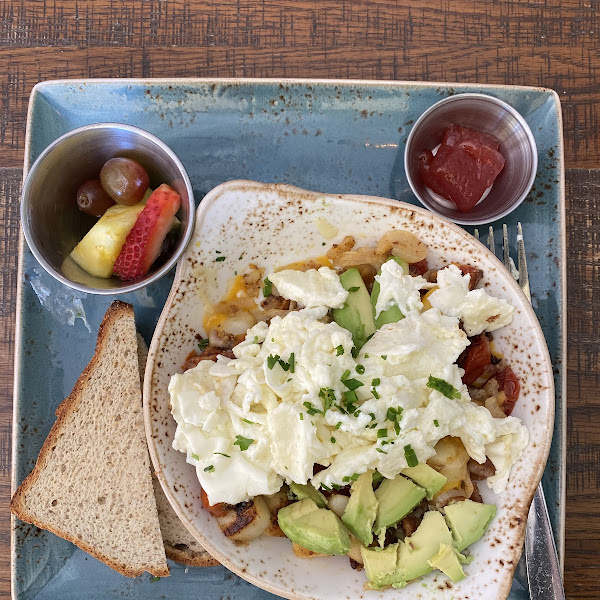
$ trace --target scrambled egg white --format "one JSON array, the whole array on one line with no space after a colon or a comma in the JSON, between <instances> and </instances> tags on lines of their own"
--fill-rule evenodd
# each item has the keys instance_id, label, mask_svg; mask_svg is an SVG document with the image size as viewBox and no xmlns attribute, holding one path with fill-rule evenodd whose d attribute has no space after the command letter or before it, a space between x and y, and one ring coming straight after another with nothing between
<instances>
[{"instance_id":1,"label":"scrambled egg white","mask_svg":"<svg viewBox=\"0 0 600 600\"><path fill-rule=\"evenodd\" d=\"M486 331L490 332L509 324L512 319L515 309L505 300L491 296L482 289L469 290L470 274L463 275L455 264L438 271L437 281L438 289L431 293L429 300L430 304L448 315L459 317L463 322L464 329L470 337Z\"/></svg>"},{"instance_id":2,"label":"scrambled egg white","mask_svg":"<svg viewBox=\"0 0 600 600\"><path fill-rule=\"evenodd\" d=\"M398 263L393 260L389 260L382 265L380 274L374 277L381 285L379 296L377 297L375 318L377 318L381 313L395 305L397 305L404 316L421 311L423 307L421 300L420 289L429 288L433 286L420 276L413 276L404 273L403 269Z\"/></svg>"},{"instance_id":3,"label":"scrambled egg white","mask_svg":"<svg viewBox=\"0 0 600 600\"><path fill-rule=\"evenodd\" d=\"M335 271L327 267L322 267L317 270L311 269L306 271L290 270L284 270L274 273L269 276L270 281L276 286L280 296L297 302L307 308L325 307L334 308L342 308L348 296L348 292L344 289L340 282L339 277Z\"/></svg>"},{"instance_id":4,"label":"scrambled egg white","mask_svg":"<svg viewBox=\"0 0 600 600\"><path fill-rule=\"evenodd\" d=\"M341 306L345 299L338 275L329 268L303 272L284 271L268 276L282 295L309 307L252 327L241 344L234 347L235 360L220 356L216 362L202 361L195 368L173 376L169 388L177 429L173 446L187 455L188 462L196 466L197 474L210 502L237 503L260 494L274 494L284 482L311 483L316 486L346 485L351 476L373 468L390 479L407 466L406 447L412 448L421 463L433 456L436 442L448 435L460 438L470 456L482 464L488 455L497 471L487 482L497 492L504 490L511 468L528 444L528 430L516 417L494 418L488 410L471 402L466 386L461 383L462 370L454 363L470 342L458 323L461 317L469 334L495 329L510 322L514 310L506 301L491 297L481 290L468 291L469 276L463 276L455 266L438 271L438 290L431 294L433 308L423 313L418 290L425 287L425 279L401 274L393 267L382 271L380 297L395 300L407 317L378 330L354 359L351 334L337 324L321 322L331 306ZM460 396L452 399L427 385L430 376L445 380ZM313 478L314 463L327 467ZM355 401L347 404L344 394L355 392Z\"/></svg>"}]
</instances>

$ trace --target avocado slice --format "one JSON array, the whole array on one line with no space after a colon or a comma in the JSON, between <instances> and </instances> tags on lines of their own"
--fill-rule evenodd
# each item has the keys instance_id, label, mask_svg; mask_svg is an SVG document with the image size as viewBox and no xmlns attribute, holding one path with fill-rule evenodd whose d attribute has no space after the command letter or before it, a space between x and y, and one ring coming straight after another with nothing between
<instances>
[{"instance_id":1,"label":"avocado slice","mask_svg":"<svg viewBox=\"0 0 600 600\"><path fill-rule=\"evenodd\" d=\"M350 498L341 519L343 523L355 537L367 546L372 542L373 536L372 529L377 513L378 501L373 490L372 479L372 471L368 471L359 476L359 477L352 487Z\"/></svg>"},{"instance_id":2,"label":"avocado slice","mask_svg":"<svg viewBox=\"0 0 600 600\"><path fill-rule=\"evenodd\" d=\"M361 348L376 330L369 294L359 271L355 268L351 268L340 274L340 283L350 293L343 307L333 310L333 317L336 323L351 333L356 352Z\"/></svg>"},{"instance_id":3,"label":"avocado slice","mask_svg":"<svg viewBox=\"0 0 600 600\"><path fill-rule=\"evenodd\" d=\"M450 545L442 543L438 552L435 556L428 560L428 564L433 568L441 571L450 578L454 583L464 579L465 575L459 557L462 557L454 547Z\"/></svg>"},{"instance_id":4,"label":"avocado slice","mask_svg":"<svg viewBox=\"0 0 600 600\"><path fill-rule=\"evenodd\" d=\"M454 540L454 546L460 551L481 538L496 514L496 505L478 503L467 499L463 501L448 505L444 509L445 516L448 524L451 528Z\"/></svg>"},{"instance_id":5,"label":"avocado slice","mask_svg":"<svg viewBox=\"0 0 600 600\"><path fill-rule=\"evenodd\" d=\"M374 529L375 534L378 534L386 528L394 525L412 511L423 499L426 495L426 490L401 475L397 475L394 479L384 479L375 493L378 502L378 506Z\"/></svg>"},{"instance_id":6,"label":"avocado slice","mask_svg":"<svg viewBox=\"0 0 600 600\"><path fill-rule=\"evenodd\" d=\"M308 498L314 501L319 508L327 508L327 502L323 494L319 491L311 484L299 484L292 482L289 487L291 492L300 500Z\"/></svg>"},{"instance_id":7,"label":"avocado slice","mask_svg":"<svg viewBox=\"0 0 600 600\"><path fill-rule=\"evenodd\" d=\"M420 486L426 489L426 498L430 499L447 483L447 478L425 463L419 463L417 466L404 468L401 473L411 479Z\"/></svg>"},{"instance_id":8,"label":"avocado slice","mask_svg":"<svg viewBox=\"0 0 600 600\"><path fill-rule=\"evenodd\" d=\"M388 309L381 312L379 316L375 320L375 325L377 329L380 329L383 325L396 322L404 318L404 316L398 306L392 306ZM373 315L375 317L377 300L380 292L380 283L375 279L371 293L371 300ZM403 269L405 274L409 274L409 266L407 262L400 258L392 256L387 260L393 260L399 264ZM378 274L379 276L381 273L381 269Z\"/></svg>"},{"instance_id":9,"label":"avocado slice","mask_svg":"<svg viewBox=\"0 0 600 600\"><path fill-rule=\"evenodd\" d=\"M402 574L404 581L410 581L431 572L432 568L428 562L439 552L441 544L452 545L452 536L441 513L437 511L427 511L424 516L422 522L412 536L406 538L404 545L400 547L398 559L398 571Z\"/></svg>"},{"instance_id":10,"label":"avocado slice","mask_svg":"<svg viewBox=\"0 0 600 600\"><path fill-rule=\"evenodd\" d=\"M402 577L397 574L398 556L398 547L404 543L400 542L390 545L383 549L378 547L372 548L360 548L366 575L372 587L376 589L388 585L402 581Z\"/></svg>"},{"instance_id":11,"label":"avocado slice","mask_svg":"<svg viewBox=\"0 0 600 600\"><path fill-rule=\"evenodd\" d=\"M319 508L313 500L307 498L280 509L278 513L278 523L281 529L288 538L303 547L318 553L328 555L346 555L350 549L350 537L337 515L328 509Z\"/></svg>"}]
</instances>

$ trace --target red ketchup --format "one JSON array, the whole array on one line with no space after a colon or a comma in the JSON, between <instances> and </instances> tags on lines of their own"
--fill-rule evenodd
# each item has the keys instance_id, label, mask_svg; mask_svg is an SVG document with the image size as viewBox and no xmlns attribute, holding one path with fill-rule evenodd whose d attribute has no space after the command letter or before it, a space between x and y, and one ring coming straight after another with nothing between
<instances>
[{"instance_id":1,"label":"red ketchup","mask_svg":"<svg viewBox=\"0 0 600 600\"><path fill-rule=\"evenodd\" d=\"M492 184L504 167L505 161L499 150L499 142L493 135L455 124L451 124L445 132L443 141L435 155L426 149L419 158L419 173L425 185L438 195L454 203L460 212L466 212L473 208Z\"/></svg>"}]
</instances>

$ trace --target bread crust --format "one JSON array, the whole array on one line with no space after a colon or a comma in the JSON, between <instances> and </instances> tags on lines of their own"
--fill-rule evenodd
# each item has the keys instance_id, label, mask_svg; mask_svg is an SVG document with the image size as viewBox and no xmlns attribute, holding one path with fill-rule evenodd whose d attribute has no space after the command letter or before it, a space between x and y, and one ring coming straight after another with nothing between
<instances>
[{"instance_id":1,"label":"bread crust","mask_svg":"<svg viewBox=\"0 0 600 600\"><path fill-rule=\"evenodd\" d=\"M107 342L108 333L113 324L120 318L130 316L133 320L134 314L132 305L118 300L113 302L107 311L99 328L95 352L92 358L81 374L69 396L57 407L56 412L57 419L50 431L41 449L34 468L17 489L11 499L10 508L11 512L21 520L53 533L71 542L83 550L125 576L137 577L147 569L135 569L124 563L117 562L98 551L93 547L70 533L41 520L27 512L25 502L25 496L32 486L38 479L46 466L53 449L72 413L76 411L81 401L81 394L96 366ZM147 570L154 576L165 577L169 575L169 570L165 561L164 565L149 566Z\"/></svg>"},{"instance_id":2,"label":"bread crust","mask_svg":"<svg viewBox=\"0 0 600 600\"><path fill-rule=\"evenodd\" d=\"M168 542L164 542L164 545L167 558L176 562L190 566L206 567L217 566L220 564L217 560L207 553L204 555L196 551L190 549L184 550L171 546Z\"/></svg>"}]
</instances>

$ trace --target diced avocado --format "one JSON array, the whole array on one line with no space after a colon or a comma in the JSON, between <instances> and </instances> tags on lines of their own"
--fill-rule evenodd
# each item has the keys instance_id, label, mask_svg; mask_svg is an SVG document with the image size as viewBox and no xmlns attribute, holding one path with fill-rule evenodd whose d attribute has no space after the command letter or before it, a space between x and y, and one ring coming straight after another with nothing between
<instances>
[{"instance_id":1,"label":"diced avocado","mask_svg":"<svg viewBox=\"0 0 600 600\"><path fill-rule=\"evenodd\" d=\"M453 582L457 582L461 580L465 577L459 558L461 556L453 546L442 543L438 553L427 561L433 569L437 569L441 571L450 578Z\"/></svg>"},{"instance_id":2,"label":"diced avocado","mask_svg":"<svg viewBox=\"0 0 600 600\"><path fill-rule=\"evenodd\" d=\"M404 545L400 547L398 559L398 570L402 575L405 581L410 581L431 572L432 568L427 562L439 552L441 544L452 545L452 536L441 513L437 511L427 511L424 516L422 522L412 536L405 538Z\"/></svg>"},{"instance_id":3,"label":"diced avocado","mask_svg":"<svg viewBox=\"0 0 600 600\"><path fill-rule=\"evenodd\" d=\"M321 492L316 489L312 484L299 484L292 482L290 485L290 491L300 500L308 498L314 501L319 508L324 508L328 505L326 499Z\"/></svg>"},{"instance_id":4,"label":"diced avocado","mask_svg":"<svg viewBox=\"0 0 600 600\"><path fill-rule=\"evenodd\" d=\"M388 545L385 549L377 547L373 548L360 548L366 575L372 587L377 589L383 586L390 585L398 581L397 564L398 566L398 547L404 542Z\"/></svg>"},{"instance_id":5,"label":"diced avocado","mask_svg":"<svg viewBox=\"0 0 600 600\"><path fill-rule=\"evenodd\" d=\"M367 471L361 475L353 485L351 492L350 499L342 516L342 521L349 531L365 545L371 544L373 537L372 529L377 513L378 501L373 490L372 479L372 471Z\"/></svg>"},{"instance_id":6,"label":"diced avocado","mask_svg":"<svg viewBox=\"0 0 600 600\"><path fill-rule=\"evenodd\" d=\"M327 509L319 508L313 500L307 498L281 508L278 513L278 522L281 529L288 538L303 547L318 553L328 555L346 555L350 549L350 540L349 535L336 514Z\"/></svg>"},{"instance_id":7,"label":"diced avocado","mask_svg":"<svg viewBox=\"0 0 600 600\"><path fill-rule=\"evenodd\" d=\"M416 466L403 469L402 474L408 477L420 486L426 489L427 495L426 494L427 499L432 499L435 494L446 484L447 478L443 475L425 463L420 463Z\"/></svg>"},{"instance_id":8,"label":"diced avocado","mask_svg":"<svg viewBox=\"0 0 600 600\"><path fill-rule=\"evenodd\" d=\"M375 325L377 329L380 329L383 325L396 322L404 318L404 316L398 306L393 306L388 309L381 312L379 316L375 319ZM377 300L380 292L380 284L376 279L373 284L371 295L371 300L373 315L374 317ZM409 274L409 266L407 262L400 258L396 257L391 257L387 260L393 260L399 264L403 269L405 274ZM382 274L380 270L378 274Z\"/></svg>"},{"instance_id":9,"label":"diced avocado","mask_svg":"<svg viewBox=\"0 0 600 600\"><path fill-rule=\"evenodd\" d=\"M369 294L359 271L355 268L351 268L340 274L340 281L342 285L349 293L348 297L343 307L338 309L333 309L333 316L336 323L349 331L352 335L354 345L356 351L360 350L369 338L376 331L370 300Z\"/></svg>"},{"instance_id":10,"label":"diced avocado","mask_svg":"<svg viewBox=\"0 0 600 600\"><path fill-rule=\"evenodd\" d=\"M386 528L394 525L408 514L422 501L426 494L425 490L400 474L393 479L384 479L375 493L378 503L377 515L375 522L374 531L377 535Z\"/></svg>"},{"instance_id":11,"label":"diced avocado","mask_svg":"<svg viewBox=\"0 0 600 600\"><path fill-rule=\"evenodd\" d=\"M454 546L460 551L481 538L495 515L496 511L495 505L478 503L467 499L463 501L448 505L444 509L446 519L452 531L454 542Z\"/></svg>"},{"instance_id":12,"label":"diced avocado","mask_svg":"<svg viewBox=\"0 0 600 600\"><path fill-rule=\"evenodd\" d=\"M141 202L132 206L113 205L107 210L77 245L71 253L71 258L84 270L95 277L108 278L112 276L115 263L127 236L133 227L139 214L145 206Z\"/></svg>"}]
</instances>

